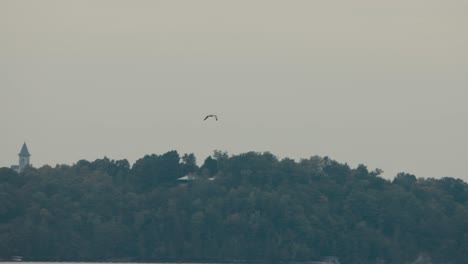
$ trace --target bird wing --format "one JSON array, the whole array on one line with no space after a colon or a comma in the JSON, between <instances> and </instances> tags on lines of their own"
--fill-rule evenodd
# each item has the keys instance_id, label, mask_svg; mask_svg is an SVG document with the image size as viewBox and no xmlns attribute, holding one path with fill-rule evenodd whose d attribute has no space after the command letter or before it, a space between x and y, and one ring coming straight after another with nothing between
<instances>
[{"instance_id":1,"label":"bird wing","mask_svg":"<svg viewBox=\"0 0 468 264\"><path fill-rule=\"evenodd\" d=\"M218 121L218 119L217 115L211 114L209 115L208 115L203 119L204 121L211 117L213 117L217 120L215 121Z\"/></svg>"}]
</instances>

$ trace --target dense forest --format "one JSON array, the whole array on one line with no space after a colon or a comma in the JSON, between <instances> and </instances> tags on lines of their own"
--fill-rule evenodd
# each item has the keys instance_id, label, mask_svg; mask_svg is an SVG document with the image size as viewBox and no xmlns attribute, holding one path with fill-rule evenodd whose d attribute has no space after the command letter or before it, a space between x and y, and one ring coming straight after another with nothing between
<instances>
[{"instance_id":1,"label":"dense forest","mask_svg":"<svg viewBox=\"0 0 468 264\"><path fill-rule=\"evenodd\" d=\"M8 168L0 168L0 259L7 260L14 256L23 256L24 260L65 261L134 261L275 262L296 262L316 260L326 256L337 256L342 263L410 263L422 255L434 263L466 263L468 256L468 184L459 179L449 178L418 178L411 174L400 173L392 180L380 178L380 170L369 171L363 164L354 168L325 157L314 156L304 160L279 159L270 153L251 152L233 156L217 151L200 163L199 167L193 154L180 155L174 150L161 155L148 155L138 160L131 166L127 160L98 159L91 162L82 159L73 165L44 166L39 168L28 167L19 174ZM177 180L184 175L190 175L187 180Z\"/></svg>"}]
</instances>

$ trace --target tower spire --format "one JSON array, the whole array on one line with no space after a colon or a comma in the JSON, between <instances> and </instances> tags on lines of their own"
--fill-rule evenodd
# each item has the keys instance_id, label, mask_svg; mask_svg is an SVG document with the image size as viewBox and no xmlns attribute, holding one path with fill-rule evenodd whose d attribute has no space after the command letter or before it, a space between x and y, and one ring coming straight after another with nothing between
<instances>
[{"instance_id":1,"label":"tower spire","mask_svg":"<svg viewBox=\"0 0 468 264\"><path fill-rule=\"evenodd\" d=\"M27 157L31 156L28 150L26 143L24 141L24 143L19 154L17 154L21 157Z\"/></svg>"},{"instance_id":2,"label":"tower spire","mask_svg":"<svg viewBox=\"0 0 468 264\"><path fill-rule=\"evenodd\" d=\"M31 155L28 150L26 143L24 141L24 143L19 154L19 161L18 172L20 172L26 167L30 165L30 157Z\"/></svg>"}]
</instances>

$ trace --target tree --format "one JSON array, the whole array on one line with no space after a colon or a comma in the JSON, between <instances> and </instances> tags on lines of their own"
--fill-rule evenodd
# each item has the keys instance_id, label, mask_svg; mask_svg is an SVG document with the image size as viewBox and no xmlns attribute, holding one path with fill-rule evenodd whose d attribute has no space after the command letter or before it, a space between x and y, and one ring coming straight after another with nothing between
<instances>
[{"instance_id":1,"label":"tree","mask_svg":"<svg viewBox=\"0 0 468 264\"><path fill-rule=\"evenodd\" d=\"M403 173L397 175L392 182L379 177L379 171L369 171L364 164L353 168L328 158L315 157L297 162L287 157L279 161L272 153L249 152L231 156L221 153L207 158L201 168L209 175L216 175L216 181L200 180L185 185L176 180L180 175L196 171L195 155L186 153L181 159L175 150L159 155L148 155L136 161L131 168L127 160L98 159L92 162L82 160L73 165L44 166L38 169L30 167L18 174L10 169L0 168L0 259L9 259L15 255L21 255L26 260L49 261L204 262L241 262L260 263L313 262L327 256L335 256L345 263L409 263L425 253L435 263L465 263L468 256L468 184L461 180L450 178L426 179Z\"/></svg>"},{"instance_id":2,"label":"tree","mask_svg":"<svg viewBox=\"0 0 468 264\"><path fill-rule=\"evenodd\" d=\"M209 156L205 159L204 163L200 169L203 171L201 172L205 172L210 176L212 176L216 174L218 170L218 165L217 161L210 156Z\"/></svg>"},{"instance_id":3,"label":"tree","mask_svg":"<svg viewBox=\"0 0 468 264\"><path fill-rule=\"evenodd\" d=\"M155 154L147 155L143 158L136 161L132 168L132 173L135 177L137 184L144 189L148 189L152 188L161 184L173 182L179 177L181 177L183 171L182 171L180 162L180 158L177 151L170 151L160 156Z\"/></svg>"},{"instance_id":4,"label":"tree","mask_svg":"<svg viewBox=\"0 0 468 264\"><path fill-rule=\"evenodd\" d=\"M194 154L192 153L188 154L184 154L182 157L182 162L181 166L182 174L186 175L187 174L196 172L198 169L198 167L196 163L196 158Z\"/></svg>"},{"instance_id":5,"label":"tree","mask_svg":"<svg viewBox=\"0 0 468 264\"><path fill-rule=\"evenodd\" d=\"M410 189L417 181L416 177L414 175L405 173L398 173L396 177L394 179L392 183L400 186L406 189Z\"/></svg>"}]
</instances>

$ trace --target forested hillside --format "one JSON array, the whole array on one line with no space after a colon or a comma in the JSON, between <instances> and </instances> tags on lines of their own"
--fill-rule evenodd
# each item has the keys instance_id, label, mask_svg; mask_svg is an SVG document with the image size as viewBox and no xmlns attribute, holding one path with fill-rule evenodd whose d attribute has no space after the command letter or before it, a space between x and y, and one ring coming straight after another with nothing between
<instances>
[{"instance_id":1,"label":"forested hillside","mask_svg":"<svg viewBox=\"0 0 468 264\"><path fill-rule=\"evenodd\" d=\"M252 152L231 156L218 151L197 167L194 154L180 156L175 150L161 155L147 155L131 165L125 160L98 159L92 162L82 160L71 166L61 165L54 167L28 168L19 174L7 168L0 168L0 258L7 260L14 256L23 256L25 260L100 261L233 261L270 262L315 260L325 256L337 256L344 263L404 263L412 261L422 254L431 258L434 263L466 263L468 256L468 185L461 180L452 178L426 179L403 173L391 181L379 177L380 170L370 171L363 165L353 168L325 157L313 157L296 162L290 159L279 160L273 154ZM178 181L177 178L189 174L195 175L188 181Z\"/></svg>"}]
</instances>

